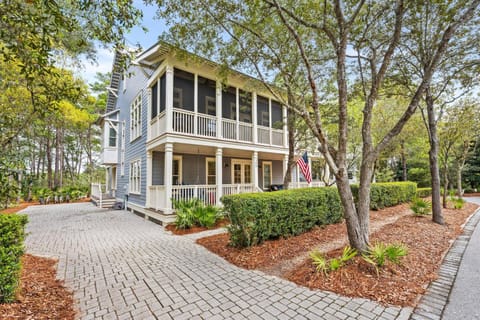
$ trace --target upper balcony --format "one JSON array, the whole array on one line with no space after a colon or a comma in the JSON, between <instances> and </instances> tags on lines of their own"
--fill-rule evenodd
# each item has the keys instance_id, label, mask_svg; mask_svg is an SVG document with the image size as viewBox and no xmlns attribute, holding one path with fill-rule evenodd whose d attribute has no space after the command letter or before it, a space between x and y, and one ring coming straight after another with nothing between
<instances>
[{"instance_id":1,"label":"upper balcony","mask_svg":"<svg viewBox=\"0 0 480 320\"><path fill-rule=\"evenodd\" d=\"M149 103L148 142L167 133L174 133L198 137L211 138L225 141L236 142L287 148L286 108L272 98L233 86L224 87L221 83L196 74L167 66L160 76L150 83L149 90Z\"/></svg>"}]
</instances>

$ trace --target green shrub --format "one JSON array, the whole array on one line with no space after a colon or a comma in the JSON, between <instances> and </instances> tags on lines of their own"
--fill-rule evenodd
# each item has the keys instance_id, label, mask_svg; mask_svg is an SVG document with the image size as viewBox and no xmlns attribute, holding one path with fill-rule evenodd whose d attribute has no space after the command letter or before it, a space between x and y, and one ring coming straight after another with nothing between
<instances>
[{"instance_id":1,"label":"green shrub","mask_svg":"<svg viewBox=\"0 0 480 320\"><path fill-rule=\"evenodd\" d=\"M25 236L24 228L28 220L26 215L0 215L0 303L15 301L16 292L19 286L20 273L21 269L21 257L24 252L24 247L23 243Z\"/></svg>"},{"instance_id":2,"label":"green shrub","mask_svg":"<svg viewBox=\"0 0 480 320\"><path fill-rule=\"evenodd\" d=\"M428 197L432 195L432 188L417 188L417 197L419 198L423 198Z\"/></svg>"},{"instance_id":3,"label":"green shrub","mask_svg":"<svg viewBox=\"0 0 480 320\"><path fill-rule=\"evenodd\" d=\"M231 244L238 247L244 247L259 244L265 240L291 236L300 234L318 225L325 225L339 222L342 218L342 209L337 189L331 187L327 188L309 188L260 193L231 195L222 197L225 211L231 223L229 229Z\"/></svg>"},{"instance_id":4,"label":"green shrub","mask_svg":"<svg viewBox=\"0 0 480 320\"><path fill-rule=\"evenodd\" d=\"M374 183L371 185L370 196L371 197L370 208L374 210L383 209L381 208L388 207L398 205L398 204L408 202L415 198L416 194L416 183L412 182L391 182L389 183ZM352 185L351 187L354 198L356 203L358 203L358 199L359 185Z\"/></svg>"},{"instance_id":5,"label":"green shrub","mask_svg":"<svg viewBox=\"0 0 480 320\"><path fill-rule=\"evenodd\" d=\"M400 258L406 256L408 253L408 249L405 245L400 243L396 244L391 244L387 245L381 242L377 242L376 244L370 245L366 253L362 254L363 259L368 263L375 267L378 276L378 268L382 268L385 264L387 260L393 263L398 264L400 263Z\"/></svg>"},{"instance_id":6,"label":"green shrub","mask_svg":"<svg viewBox=\"0 0 480 320\"><path fill-rule=\"evenodd\" d=\"M431 204L430 202L420 198L417 198L413 199L410 205L410 209L413 211L415 216L422 216L427 215L431 213Z\"/></svg>"},{"instance_id":7,"label":"green shrub","mask_svg":"<svg viewBox=\"0 0 480 320\"><path fill-rule=\"evenodd\" d=\"M175 224L177 229L186 229L190 228L195 225L198 226L210 228L214 226L219 219L223 217L220 212L219 208L210 205L206 205L200 200L195 198L191 198L193 199L177 201L179 200L172 199L173 204L176 211L176 217Z\"/></svg>"},{"instance_id":8,"label":"green shrub","mask_svg":"<svg viewBox=\"0 0 480 320\"><path fill-rule=\"evenodd\" d=\"M309 254L313 264L315 265L317 272L321 272L327 275L329 271L335 271L342 267L347 262L353 258L357 255L357 251L349 246L346 246L343 251L341 256L339 257L332 258L328 260L326 258L323 254L316 250L311 252Z\"/></svg>"},{"instance_id":9,"label":"green shrub","mask_svg":"<svg viewBox=\"0 0 480 320\"><path fill-rule=\"evenodd\" d=\"M465 203L465 200L463 198L459 197L455 197L451 199L452 202L455 210L456 208L457 210L462 209Z\"/></svg>"}]
</instances>

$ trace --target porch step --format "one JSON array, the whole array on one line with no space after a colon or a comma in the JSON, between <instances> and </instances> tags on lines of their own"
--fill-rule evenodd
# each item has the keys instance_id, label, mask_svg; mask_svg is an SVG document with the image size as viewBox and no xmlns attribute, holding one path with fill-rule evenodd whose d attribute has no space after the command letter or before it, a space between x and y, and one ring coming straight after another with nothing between
<instances>
[{"instance_id":1,"label":"porch step","mask_svg":"<svg viewBox=\"0 0 480 320\"><path fill-rule=\"evenodd\" d=\"M112 208L116 201L116 199L114 198L103 198L101 202L101 208ZM100 200L92 197L91 200L97 207L100 207Z\"/></svg>"}]
</instances>

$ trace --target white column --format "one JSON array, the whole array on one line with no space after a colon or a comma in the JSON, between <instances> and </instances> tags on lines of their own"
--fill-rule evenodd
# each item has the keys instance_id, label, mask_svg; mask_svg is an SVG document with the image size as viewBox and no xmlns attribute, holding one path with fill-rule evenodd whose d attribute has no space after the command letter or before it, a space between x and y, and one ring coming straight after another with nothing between
<instances>
[{"instance_id":1,"label":"white column","mask_svg":"<svg viewBox=\"0 0 480 320\"><path fill-rule=\"evenodd\" d=\"M216 128L216 134L217 138L221 139L223 136L222 129L223 131L222 120L222 85L220 81L216 81L216 119L217 123Z\"/></svg>"},{"instance_id":2,"label":"white column","mask_svg":"<svg viewBox=\"0 0 480 320\"><path fill-rule=\"evenodd\" d=\"M150 188L152 184L152 164L153 152L151 151L147 151L146 158L147 165L146 180L146 207L148 208L152 207L151 203L151 199Z\"/></svg>"},{"instance_id":3,"label":"white column","mask_svg":"<svg viewBox=\"0 0 480 320\"><path fill-rule=\"evenodd\" d=\"M240 89L236 88L236 138L238 141L240 137L239 126L240 128L239 111L239 90Z\"/></svg>"},{"instance_id":4,"label":"white column","mask_svg":"<svg viewBox=\"0 0 480 320\"><path fill-rule=\"evenodd\" d=\"M287 126L288 121L287 108L284 106L282 106L282 110L283 128L283 145L286 149L288 146L288 124Z\"/></svg>"},{"instance_id":5,"label":"white column","mask_svg":"<svg viewBox=\"0 0 480 320\"><path fill-rule=\"evenodd\" d=\"M251 172L252 176L252 179L251 179L255 189L256 188L258 187L258 177L259 179L258 170L258 152L256 151L254 151L252 155L252 168Z\"/></svg>"},{"instance_id":6,"label":"white column","mask_svg":"<svg viewBox=\"0 0 480 320\"><path fill-rule=\"evenodd\" d=\"M220 206L220 199L222 196L223 186L222 165L223 161L223 157L222 156L223 152L222 148L217 148L216 151L216 162L215 160L216 166L216 204Z\"/></svg>"},{"instance_id":7,"label":"white column","mask_svg":"<svg viewBox=\"0 0 480 320\"><path fill-rule=\"evenodd\" d=\"M283 176L284 178L286 174L288 169L288 154L286 154L285 156L284 154L283 165ZM290 183L292 178L290 175L290 181L287 182Z\"/></svg>"},{"instance_id":8,"label":"white column","mask_svg":"<svg viewBox=\"0 0 480 320\"><path fill-rule=\"evenodd\" d=\"M172 66L167 66L166 69L166 100L165 113L166 127L165 129L167 133L171 132L172 131L173 117L173 107L174 79L174 70Z\"/></svg>"},{"instance_id":9,"label":"white column","mask_svg":"<svg viewBox=\"0 0 480 320\"><path fill-rule=\"evenodd\" d=\"M151 124L150 126L152 111L152 103L151 105L152 99L152 89L148 87L147 92L147 134L147 141L151 139Z\"/></svg>"},{"instance_id":10,"label":"white column","mask_svg":"<svg viewBox=\"0 0 480 320\"><path fill-rule=\"evenodd\" d=\"M273 126L272 119L272 114L271 99L268 99L268 103L269 123L269 144L272 144L272 130Z\"/></svg>"},{"instance_id":11,"label":"white column","mask_svg":"<svg viewBox=\"0 0 480 320\"><path fill-rule=\"evenodd\" d=\"M256 92L253 92L252 95L252 114L253 134L253 142L255 145L258 141L257 119L257 96Z\"/></svg>"},{"instance_id":12,"label":"white column","mask_svg":"<svg viewBox=\"0 0 480 320\"><path fill-rule=\"evenodd\" d=\"M330 170L329 166L325 161L324 174L324 182L330 184Z\"/></svg>"},{"instance_id":13,"label":"white column","mask_svg":"<svg viewBox=\"0 0 480 320\"><path fill-rule=\"evenodd\" d=\"M195 73L194 76L194 134L197 134L198 130L198 87L198 74Z\"/></svg>"},{"instance_id":14,"label":"white column","mask_svg":"<svg viewBox=\"0 0 480 320\"><path fill-rule=\"evenodd\" d=\"M165 213L171 213L172 209L171 199L172 195L172 181L173 159L173 144L169 143L165 144L164 171L164 175L165 197Z\"/></svg>"}]
</instances>

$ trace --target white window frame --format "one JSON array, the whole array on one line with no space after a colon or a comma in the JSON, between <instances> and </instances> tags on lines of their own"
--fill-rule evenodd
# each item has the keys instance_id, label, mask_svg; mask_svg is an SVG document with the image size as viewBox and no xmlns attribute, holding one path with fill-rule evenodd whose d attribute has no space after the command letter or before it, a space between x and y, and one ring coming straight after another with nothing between
<instances>
[{"instance_id":1,"label":"white window frame","mask_svg":"<svg viewBox=\"0 0 480 320\"><path fill-rule=\"evenodd\" d=\"M262 164L262 185L264 190L268 189L272 184L273 174L273 165L271 161L263 161ZM270 178L269 185L267 186L265 186L265 168L267 165L270 166Z\"/></svg>"},{"instance_id":2,"label":"white window frame","mask_svg":"<svg viewBox=\"0 0 480 320\"><path fill-rule=\"evenodd\" d=\"M121 124L121 141L120 160L120 175L123 177L125 174L125 144L126 138L126 124L124 120Z\"/></svg>"},{"instance_id":3,"label":"white window frame","mask_svg":"<svg viewBox=\"0 0 480 320\"><path fill-rule=\"evenodd\" d=\"M140 137L141 137L142 125L142 92L140 92L135 98L131 104L130 107L130 142L134 141L135 140Z\"/></svg>"},{"instance_id":4,"label":"white window frame","mask_svg":"<svg viewBox=\"0 0 480 320\"><path fill-rule=\"evenodd\" d=\"M252 170L254 170L252 161L251 160L241 159L232 159L231 162L231 182L232 184L236 184L234 181L235 177L234 176L234 170L235 164L240 164L241 166L241 171L242 177L240 184L251 184L253 179L252 178ZM250 167L250 178L249 176L250 183L245 182L246 178L245 173L245 168L244 168L246 164L251 166Z\"/></svg>"},{"instance_id":5,"label":"white window frame","mask_svg":"<svg viewBox=\"0 0 480 320\"><path fill-rule=\"evenodd\" d=\"M213 177L215 177L215 183L211 184L208 183L208 180L209 176L212 177L212 175L209 175L208 172L208 164L209 162L213 162L215 165L216 167L216 159L211 157L207 157L205 160L206 165L205 170L205 178L206 176L205 184L208 185L216 185L216 168Z\"/></svg>"},{"instance_id":6,"label":"white window frame","mask_svg":"<svg viewBox=\"0 0 480 320\"><path fill-rule=\"evenodd\" d=\"M173 167L173 161L178 160L179 163L178 170L179 168L178 181L180 185L183 184L183 178L182 174L183 170L182 166L183 158L181 155L174 155L172 161L172 185L173 183L173 174L174 176Z\"/></svg>"},{"instance_id":7,"label":"white window frame","mask_svg":"<svg viewBox=\"0 0 480 320\"><path fill-rule=\"evenodd\" d=\"M142 159L138 158L134 160L133 159L130 163L129 180L129 193L134 194L140 194L141 192L141 160Z\"/></svg>"}]
</instances>

